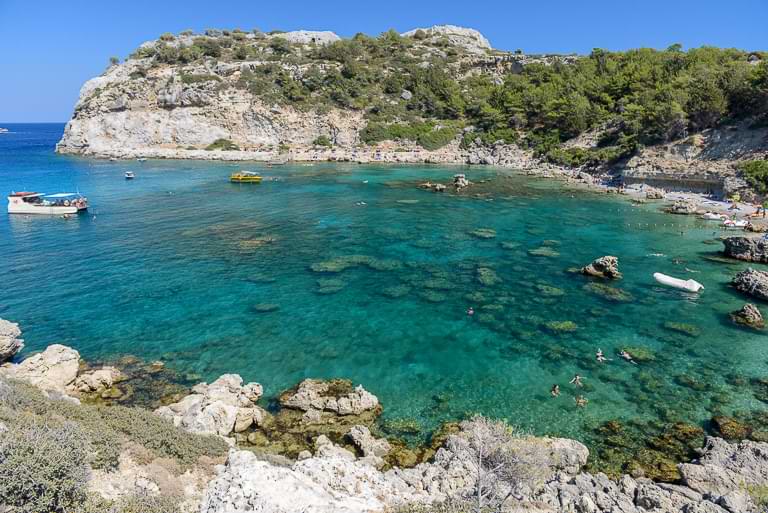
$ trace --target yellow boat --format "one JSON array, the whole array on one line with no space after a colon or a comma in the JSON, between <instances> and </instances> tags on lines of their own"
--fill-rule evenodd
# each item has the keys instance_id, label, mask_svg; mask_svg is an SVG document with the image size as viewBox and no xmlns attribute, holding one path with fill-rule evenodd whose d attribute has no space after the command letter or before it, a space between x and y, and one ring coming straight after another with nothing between
<instances>
[{"instance_id":1,"label":"yellow boat","mask_svg":"<svg viewBox=\"0 0 768 513\"><path fill-rule=\"evenodd\" d=\"M262 180L262 176L256 173L247 171L239 171L230 175L230 181L236 183L260 183Z\"/></svg>"}]
</instances>

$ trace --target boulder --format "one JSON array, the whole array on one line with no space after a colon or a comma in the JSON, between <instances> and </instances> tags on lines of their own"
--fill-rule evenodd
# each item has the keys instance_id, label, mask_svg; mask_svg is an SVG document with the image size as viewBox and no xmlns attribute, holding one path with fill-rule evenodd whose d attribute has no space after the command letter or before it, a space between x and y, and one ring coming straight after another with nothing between
<instances>
[{"instance_id":1,"label":"boulder","mask_svg":"<svg viewBox=\"0 0 768 513\"><path fill-rule=\"evenodd\" d=\"M666 211L673 214L686 215L696 214L698 211L698 206L695 202L688 200L679 200L674 202L671 206L666 209Z\"/></svg>"},{"instance_id":2,"label":"boulder","mask_svg":"<svg viewBox=\"0 0 768 513\"><path fill-rule=\"evenodd\" d=\"M724 254L728 257L750 262L764 263L768 263L768 241L762 238L748 237L730 237L723 239L724 249Z\"/></svg>"},{"instance_id":3,"label":"boulder","mask_svg":"<svg viewBox=\"0 0 768 513\"><path fill-rule=\"evenodd\" d=\"M177 426L191 432L202 434L212 434L227 437L233 432L243 432L255 424L260 425L268 413L256 405L263 393L263 387L257 383L242 384L242 378L235 374L225 374L211 384L199 383L192 388L193 393L172 404L158 408L155 413L169 419Z\"/></svg>"},{"instance_id":4,"label":"boulder","mask_svg":"<svg viewBox=\"0 0 768 513\"><path fill-rule=\"evenodd\" d=\"M665 195L664 191L660 189L651 187L647 187L645 197L652 200L659 199L664 199Z\"/></svg>"},{"instance_id":5,"label":"boulder","mask_svg":"<svg viewBox=\"0 0 768 513\"><path fill-rule=\"evenodd\" d=\"M70 386L71 390L77 393L93 393L106 390L110 388L123 377L120 371L114 367L108 366L100 369L88 371L78 376Z\"/></svg>"},{"instance_id":6,"label":"boulder","mask_svg":"<svg viewBox=\"0 0 768 513\"><path fill-rule=\"evenodd\" d=\"M346 435L363 455L363 460L376 468L382 468L386 462L382 459L389 454L392 448L389 442L385 438L379 439L375 438L367 427L361 425L357 425L352 427Z\"/></svg>"},{"instance_id":7,"label":"boulder","mask_svg":"<svg viewBox=\"0 0 768 513\"><path fill-rule=\"evenodd\" d=\"M733 321L738 324L747 326L756 329L762 329L766 326L762 315L759 309L754 305L747 303L741 309L731 313L730 316Z\"/></svg>"},{"instance_id":8,"label":"boulder","mask_svg":"<svg viewBox=\"0 0 768 513\"><path fill-rule=\"evenodd\" d=\"M618 258L613 256L604 256L595 260L590 264L582 268L581 269L581 273L587 275L597 277L612 279L619 279L622 277L618 267Z\"/></svg>"},{"instance_id":9,"label":"boulder","mask_svg":"<svg viewBox=\"0 0 768 513\"><path fill-rule=\"evenodd\" d=\"M26 359L17 365L12 365L6 369L6 373L16 379L27 382L45 391L66 392L67 386L73 382L77 376L79 365L79 353L73 349L59 344L55 344L48 347L44 351Z\"/></svg>"},{"instance_id":10,"label":"boulder","mask_svg":"<svg viewBox=\"0 0 768 513\"><path fill-rule=\"evenodd\" d=\"M351 382L344 380L336 380L326 381L310 379L305 379L295 388L283 393L280 397L280 402L282 406L307 412L314 411L327 411L342 415L359 415L365 412L380 409L378 398L366 390L360 385L353 388Z\"/></svg>"},{"instance_id":11,"label":"boulder","mask_svg":"<svg viewBox=\"0 0 768 513\"><path fill-rule=\"evenodd\" d=\"M299 44L304 44L327 45L342 40L339 36L333 32L329 31L315 31L299 30L275 34L269 38L282 38L292 43Z\"/></svg>"},{"instance_id":12,"label":"boulder","mask_svg":"<svg viewBox=\"0 0 768 513\"><path fill-rule=\"evenodd\" d=\"M0 319L0 363L9 360L24 347L23 340L19 338L21 334L21 331L18 324L7 321L3 319Z\"/></svg>"},{"instance_id":13,"label":"boulder","mask_svg":"<svg viewBox=\"0 0 768 513\"><path fill-rule=\"evenodd\" d=\"M737 274L732 281L732 284L736 289L744 294L760 299L764 301L768 301L768 272L750 268Z\"/></svg>"}]
</instances>

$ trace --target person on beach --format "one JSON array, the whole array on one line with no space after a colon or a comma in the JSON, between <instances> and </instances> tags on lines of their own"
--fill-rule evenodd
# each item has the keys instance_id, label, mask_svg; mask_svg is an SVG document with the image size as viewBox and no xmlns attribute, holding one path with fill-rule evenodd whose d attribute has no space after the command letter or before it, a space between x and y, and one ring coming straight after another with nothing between
<instances>
[{"instance_id":1,"label":"person on beach","mask_svg":"<svg viewBox=\"0 0 768 513\"><path fill-rule=\"evenodd\" d=\"M582 378L579 374L575 374L571 381L569 383L575 385L579 387L583 387Z\"/></svg>"},{"instance_id":2,"label":"person on beach","mask_svg":"<svg viewBox=\"0 0 768 513\"><path fill-rule=\"evenodd\" d=\"M554 384L551 389L550 394L551 392L552 397L558 397L560 394L560 388L558 384Z\"/></svg>"},{"instance_id":3,"label":"person on beach","mask_svg":"<svg viewBox=\"0 0 768 513\"><path fill-rule=\"evenodd\" d=\"M765 218L766 218L766 212L768 209L768 199L767 199L763 202L762 207L762 217Z\"/></svg>"},{"instance_id":4,"label":"person on beach","mask_svg":"<svg viewBox=\"0 0 768 513\"><path fill-rule=\"evenodd\" d=\"M585 408L588 403L588 399L581 395L580 395L575 398L574 399L577 407L580 408Z\"/></svg>"},{"instance_id":5,"label":"person on beach","mask_svg":"<svg viewBox=\"0 0 768 513\"><path fill-rule=\"evenodd\" d=\"M473 316L475 312L473 308L473 307L470 306L467 311L467 315L469 316Z\"/></svg>"},{"instance_id":6,"label":"person on beach","mask_svg":"<svg viewBox=\"0 0 768 513\"><path fill-rule=\"evenodd\" d=\"M632 356L627 351L623 350L619 351L619 356L629 362L633 364L637 365L637 362L635 362Z\"/></svg>"}]
</instances>

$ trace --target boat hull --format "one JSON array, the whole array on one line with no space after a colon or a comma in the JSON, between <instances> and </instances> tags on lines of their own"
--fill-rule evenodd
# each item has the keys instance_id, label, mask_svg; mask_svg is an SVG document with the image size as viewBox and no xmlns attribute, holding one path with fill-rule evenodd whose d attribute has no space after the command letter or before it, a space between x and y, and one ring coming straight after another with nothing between
<instances>
[{"instance_id":1,"label":"boat hull","mask_svg":"<svg viewBox=\"0 0 768 513\"><path fill-rule=\"evenodd\" d=\"M81 208L74 206L50 206L21 204L19 205L9 205L8 210L8 214L39 215L55 215L76 214L87 209L87 207Z\"/></svg>"}]
</instances>

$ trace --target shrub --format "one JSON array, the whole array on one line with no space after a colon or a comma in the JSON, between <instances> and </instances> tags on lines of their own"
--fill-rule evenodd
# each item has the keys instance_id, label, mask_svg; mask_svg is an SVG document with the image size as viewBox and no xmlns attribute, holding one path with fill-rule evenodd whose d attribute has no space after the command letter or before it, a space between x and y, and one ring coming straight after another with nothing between
<instances>
[{"instance_id":1,"label":"shrub","mask_svg":"<svg viewBox=\"0 0 768 513\"><path fill-rule=\"evenodd\" d=\"M268 46L277 54L282 55L287 54L291 52L291 46L290 42L286 39L282 37L273 37L270 41Z\"/></svg>"},{"instance_id":2,"label":"shrub","mask_svg":"<svg viewBox=\"0 0 768 513\"><path fill-rule=\"evenodd\" d=\"M205 148L208 151L220 150L227 151L232 151L239 150L239 147L232 142L232 141L228 139L221 138L216 140Z\"/></svg>"},{"instance_id":3,"label":"shrub","mask_svg":"<svg viewBox=\"0 0 768 513\"><path fill-rule=\"evenodd\" d=\"M413 38L417 40L424 40L428 38L427 34L424 30L420 29L419 29L413 34Z\"/></svg>"},{"instance_id":4,"label":"shrub","mask_svg":"<svg viewBox=\"0 0 768 513\"><path fill-rule=\"evenodd\" d=\"M216 75L210 74L187 74L183 73L180 75L180 79L183 84L191 84L207 82L212 81L221 81L221 78Z\"/></svg>"},{"instance_id":5,"label":"shrub","mask_svg":"<svg viewBox=\"0 0 768 513\"><path fill-rule=\"evenodd\" d=\"M409 124L385 124L371 121L360 133L361 140L368 144L389 140L410 140L429 150L436 150L451 142L456 136L457 132L456 128L452 126L437 128L430 122L416 122Z\"/></svg>"},{"instance_id":6,"label":"shrub","mask_svg":"<svg viewBox=\"0 0 768 513\"><path fill-rule=\"evenodd\" d=\"M744 177L748 184L761 194L768 194L768 160L753 160L743 164L741 167Z\"/></svg>"},{"instance_id":7,"label":"shrub","mask_svg":"<svg viewBox=\"0 0 768 513\"><path fill-rule=\"evenodd\" d=\"M314 145L319 146L329 147L332 146L332 142L328 136L324 135L319 135L313 142Z\"/></svg>"},{"instance_id":8,"label":"shrub","mask_svg":"<svg viewBox=\"0 0 768 513\"><path fill-rule=\"evenodd\" d=\"M120 60L118 57L114 56L111 56L109 60L111 66L113 66L119 64Z\"/></svg>"},{"instance_id":9,"label":"shrub","mask_svg":"<svg viewBox=\"0 0 768 513\"><path fill-rule=\"evenodd\" d=\"M160 38L161 41L172 41L176 38L175 37L172 33L166 32L161 35Z\"/></svg>"},{"instance_id":10,"label":"shrub","mask_svg":"<svg viewBox=\"0 0 768 513\"><path fill-rule=\"evenodd\" d=\"M53 513L69 511L85 500L87 483L90 475L90 469L87 462L89 454L89 444L84 434L74 423L45 421L27 414L17 423L12 424L0 439L0 496L4 504L13 507L24 513Z\"/></svg>"},{"instance_id":11,"label":"shrub","mask_svg":"<svg viewBox=\"0 0 768 513\"><path fill-rule=\"evenodd\" d=\"M119 406L78 405L65 401L46 398L39 390L26 384L11 382L0 382L0 421L6 421L9 426L14 426L24 419L17 413L22 411L32 418L45 418L74 424L87 440L89 448L89 463L95 468L108 468L116 466L123 444L131 442L148 449L155 457L175 458L183 467L191 465L201 456L219 456L227 453L227 445L218 438L189 434L173 426L170 422L144 409ZM11 393L2 391L9 386Z\"/></svg>"}]
</instances>

